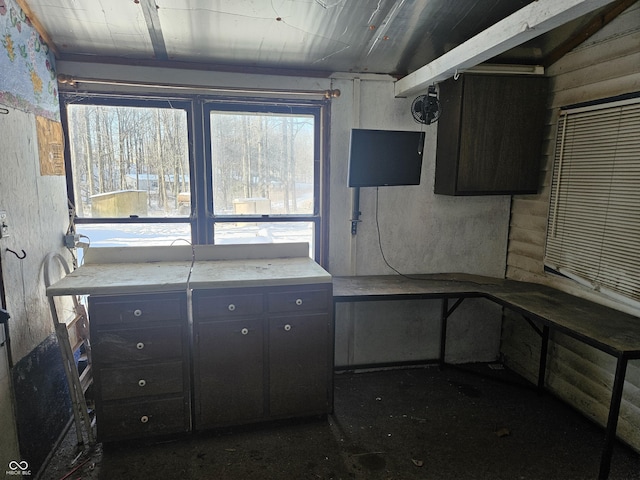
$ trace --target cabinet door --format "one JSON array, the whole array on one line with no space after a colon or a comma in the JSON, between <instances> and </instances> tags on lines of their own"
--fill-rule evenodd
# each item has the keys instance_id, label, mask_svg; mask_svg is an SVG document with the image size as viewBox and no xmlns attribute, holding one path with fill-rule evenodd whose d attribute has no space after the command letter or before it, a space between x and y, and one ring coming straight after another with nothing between
<instances>
[{"instance_id":1,"label":"cabinet door","mask_svg":"<svg viewBox=\"0 0 640 480\"><path fill-rule=\"evenodd\" d=\"M329 336L331 315L325 313L303 315L274 317L269 319L269 380L270 414L275 417L283 416L308 415L327 413L329 408L329 381L331 370Z\"/></svg>"},{"instance_id":2,"label":"cabinet door","mask_svg":"<svg viewBox=\"0 0 640 480\"><path fill-rule=\"evenodd\" d=\"M537 192L539 176L539 166L546 109L547 79L542 77L518 77L502 75L482 75L464 74L460 80L450 79L440 84L440 100L442 107L442 114L438 122L438 130L434 192L438 194L455 195L524 194Z\"/></svg>"},{"instance_id":3,"label":"cabinet door","mask_svg":"<svg viewBox=\"0 0 640 480\"><path fill-rule=\"evenodd\" d=\"M195 366L196 370L195 391L196 410L195 415L196 428L235 423L243 423L264 417L264 374L263 321L258 318L253 319L211 322L200 322L196 325L197 340Z\"/></svg>"},{"instance_id":4,"label":"cabinet door","mask_svg":"<svg viewBox=\"0 0 640 480\"><path fill-rule=\"evenodd\" d=\"M537 77L499 77L478 75L467 79L464 84L462 132L460 142L457 190L464 192L509 192L536 193L538 188L539 168L546 99L546 79Z\"/></svg>"}]
</instances>

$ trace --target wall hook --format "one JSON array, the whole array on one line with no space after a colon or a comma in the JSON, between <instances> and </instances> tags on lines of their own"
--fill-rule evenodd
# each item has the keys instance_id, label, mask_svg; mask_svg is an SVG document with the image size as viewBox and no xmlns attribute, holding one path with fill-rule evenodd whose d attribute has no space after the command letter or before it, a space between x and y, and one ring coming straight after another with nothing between
<instances>
[{"instance_id":1,"label":"wall hook","mask_svg":"<svg viewBox=\"0 0 640 480\"><path fill-rule=\"evenodd\" d=\"M7 108L1 107L0 108L0 114L9 114L9 110Z\"/></svg>"},{"instance_id":2,"label":"wall hook","mask_svg":"<svg viewBox=\"0 0 640 480\"><path fill-rule=\"evenodd\" d=\"M21 260L25 258L26 258L26 253L23 248L22 251L21 249L22 255L21 257L17 252L12 250L8 248L6 248L6 251L13 253L17 258Z\"/></svg>"}]
</instances>

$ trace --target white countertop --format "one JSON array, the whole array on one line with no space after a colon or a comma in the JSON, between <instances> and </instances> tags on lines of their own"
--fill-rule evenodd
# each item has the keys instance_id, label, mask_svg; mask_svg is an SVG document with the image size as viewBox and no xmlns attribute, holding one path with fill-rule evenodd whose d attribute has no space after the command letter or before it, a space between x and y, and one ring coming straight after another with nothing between
<instances>
[{"instance_id":1,"label":"white countertop","mask_svg":"<svg viewBox=\"0 0 640 480\"><path fill-rule=\"evenodd\" d=\"M98 294L118 294L178 291L187 289L290 285L322 283L331 283L331 275L308 256L308 244L286 244L199 246L193 249L189 246L163 247L126 247L97 249L86 257L85 264L47 288L47 296Z\"/></svg>"},{"instance_id":2,"label":"white countertop","mask_svg":"<svg viewBox=\"0 0 640 480\"><path fill-rule=\"evenodd\" d=\"M221 288L233 286L289 285L296 284L331 283L331 275L309 257L257 259L210 261L195 262L189 284L190 288Z\"/></svg>"}]
</instances>

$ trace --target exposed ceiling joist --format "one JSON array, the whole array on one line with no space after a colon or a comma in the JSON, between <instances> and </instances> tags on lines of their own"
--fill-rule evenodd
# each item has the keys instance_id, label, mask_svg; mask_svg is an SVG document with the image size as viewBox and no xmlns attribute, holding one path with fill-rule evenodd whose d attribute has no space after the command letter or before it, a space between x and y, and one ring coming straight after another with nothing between
<instances>
[{"instance_id":1,"label":"exposed ceiling joist","mask_svg":"<svg viewBox=\"0 0 640 480\"><path fill-rule=\"evenodd\" d=\"M538 0L533 2L497 23L426 65L397 81L395 85L395 96L402 97L426 91L430 85L449 78L459 71L468 69L555 28L612 2L611 0Z\"/></svg>"},{"instance_id":2,"label":"exposed ceiling joist","mask_svg":"<svg viewBox=\"0 0 640 480\"><path fill-rule=\"evenodd\" d=\"M155 0L140 0L140 4L148 30L150 39L154 50L154 56L156 60L168 60L168 56L164 40L158 12Z\"/></svg>"}]
</instances>

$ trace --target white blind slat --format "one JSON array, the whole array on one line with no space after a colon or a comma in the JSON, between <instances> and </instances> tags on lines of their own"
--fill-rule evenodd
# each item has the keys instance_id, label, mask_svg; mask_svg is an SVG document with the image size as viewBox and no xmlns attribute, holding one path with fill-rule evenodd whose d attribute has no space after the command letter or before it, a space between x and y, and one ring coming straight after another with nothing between
<instances>
[{"instance_id":1,"label":"white blind slat","mask_svg":"<svg viewBox=\"0 0 640 480\"><path fill-rule=\"evenodd\" d=\"M614 292L640 302L640 98L561 113L555 142L555 152L545 255L545 265L599 288Z\"/></svg>"}]
</instances>

